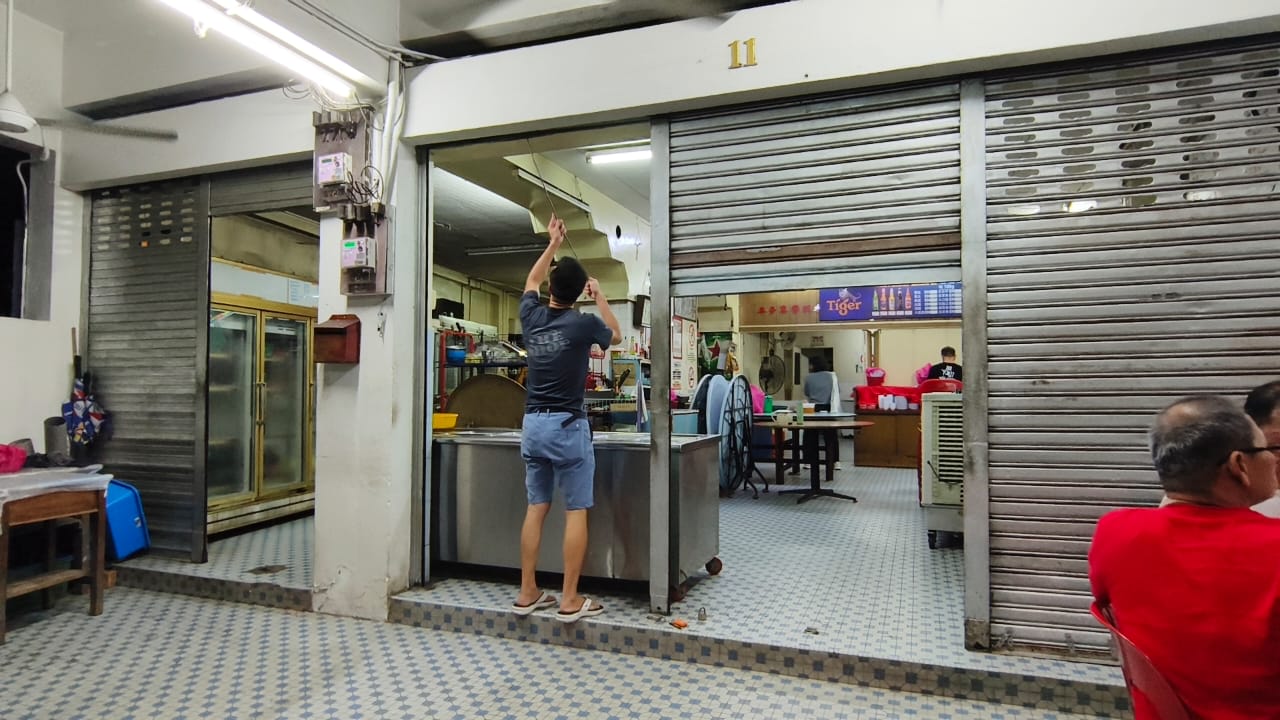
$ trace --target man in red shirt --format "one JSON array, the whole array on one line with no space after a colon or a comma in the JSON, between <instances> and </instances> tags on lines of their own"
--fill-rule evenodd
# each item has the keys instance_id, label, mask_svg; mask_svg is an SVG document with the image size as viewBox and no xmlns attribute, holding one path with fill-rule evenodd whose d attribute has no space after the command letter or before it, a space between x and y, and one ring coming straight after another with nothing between
<instances>
[{"instance_id":1,"label":"man in red shirt","mask_svg":"<svg viewBox=\"0 0 1280 720\"><path fill-rule=\"evenodd\" d=\"M1263 433L1242 410L1219 396L1195 396L1176 401L1159 414L1148 435L1155 468L1170 503L1160 508L1116 510L1099 520L1089 555L1091 588L1100 605L1110 606L1116 626L1151 659L1196 717L1217 720L1260 720L1280 717L1280 520L1263 516L1249 508L1277 493L1277 445L1269 446ZM1135 692L1135 720L1159 720L1146 698Z\"/></svg>"}]
</instances>

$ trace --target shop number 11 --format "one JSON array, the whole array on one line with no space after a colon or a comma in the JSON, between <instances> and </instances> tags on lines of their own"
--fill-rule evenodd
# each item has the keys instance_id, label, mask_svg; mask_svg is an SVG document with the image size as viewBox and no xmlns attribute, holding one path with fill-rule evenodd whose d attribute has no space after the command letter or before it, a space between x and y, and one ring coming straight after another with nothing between
<instances>
[{"instance_id":1,"label":"shop number 11","mask_svg":"<svg viewBox=\"0 0 1280 720\"><path fill-rule=\"evenodd\" d=\"M744 67L753 67L757 65L756 52L756 38L751 38L744 41L734 41L729 44L731 52L731 63L728 69L738 69ZM742 51L745 46L745 62L742 57Z\"/></svg>"}]
</instances>

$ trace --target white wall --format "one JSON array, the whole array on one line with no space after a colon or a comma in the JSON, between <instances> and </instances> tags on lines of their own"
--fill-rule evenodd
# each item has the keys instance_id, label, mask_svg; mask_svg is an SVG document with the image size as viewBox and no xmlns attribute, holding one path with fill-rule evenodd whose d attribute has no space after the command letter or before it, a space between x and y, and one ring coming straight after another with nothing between
<instances>
[{"instance_id":1,"label":"white wall","mask_svg":"<svg viewBox=\"0 0 1280 720\"><path fill-rule=\"evenodd\" d=\"M823 90L939 76L1192 41L1280 30L1280 5L1273 0L1127 0L1079 0L1069 5L1045 0L908 0L872 3L843 0L804 0L741 11L723 21L691 20L429 65L413 82L405 135L435 141L490 136L511 131L645 117L660 109L707 106ZM757 38L758 67L729 70L729 42Z\"/></svg>"},{"instance_id":2,"label":"white wall","mask_svg":"<svg viewBox=\"0 0 1280 720\"><path fill-rule=\"evenodd\" d=\"M948 345L957 349L959 363L963 365L963 354L960 323L956 322L953 326L921 328L884 327L881 332L880 347L880 366L887 371L885 385L912 386L916 385L914 373L924 365L941 362L940 349Z\"/></svg>"},{"instance_id":3,"label":"white wall","mask_svg":"<svg viewBox=\"0 0 1280 720\"><path fill-rule=\"evenodd\" d=\"M84 202L80 195L60 189L55 194L54 218L51 314L49 321L0 318L0 423L0 443L30 437L43 452L43 419L61 414L61 403L68 397L72 378L71 330L79 325ZM62 33L18 13L15 30L15 54L29 60L15 70L15 89L32 114L45 113L60 103ZM63 146L61 134L52 130L46 134L47 144L57 152ZM59 177L65 167L65 158L58 152ZM25 142L39 141L38 135L19 136Z\"/></svg>"},{"instance_id":4,"label":"white wall","mask_svg":"<svg viewBox=\"0 0 1280 720\"><path fill-rule=\"evenodd\" d=\"M813 348L829 348L833 350L834 364L833 368L840 384L840 396L842 403L848 403L854 386L865 383L865 336L861 330L832 328L820 331L798 332L793 346L796 351ZM808 374L808 361L801 359L801 382L793 388L792 397L797 400L803 400L803 383Z\"/></svg>"},{"instance_id":5,"label":"white wall","mask_svg":"<svg viewBox=\"0 0 1280 720\"><path fill-rule=\"evenodd\" d=\"M348 299L338 291L341 225L337 217L321 220L319 319L341 312L356 314L362 322L360 363L354 366L322 365L317 368L315 553L313 608L319 612L386 620L389 597L409 586L412 518L419 509L412 507L415 436L414 376L422 372L415 329L420 308L417 286L419 252L430 252L420 241L424 231L415 220L417 183L412 151L402 150L393 203L400 219L392 226L391 279L396 293L384 300Z\"/></svg>"},{"instance_id":6,"label":"white wall","mask_svg":"<svg viewBox=\"0 0 1280 720\"><path fill-rule=\"evenodd\" d=\"M311 101L287 99L279 89L129 117L124 124L178 131L179 139L175 142L161 142L72 132L68 137L64 184L77 190L118 185L128 182L189 175L194 171L209 172L309 158L315 145L311 113L317 108Z\"/></svg>"}]
</instances>

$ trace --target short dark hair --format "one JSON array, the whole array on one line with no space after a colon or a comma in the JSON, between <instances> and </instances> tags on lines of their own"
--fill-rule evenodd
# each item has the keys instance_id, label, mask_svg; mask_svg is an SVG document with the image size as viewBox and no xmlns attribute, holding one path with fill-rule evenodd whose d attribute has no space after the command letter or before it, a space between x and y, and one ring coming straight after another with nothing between
<instances>
[{"instance_id":1,"label":"short dark hair","mask_svg":"<svg viewBox=\"0 0 1280 720\"><path fill-rule=\"evenodd\" d=\"M941 350L941 356L946 357L956 357L956 351L953 347L949 346L944 346Z\"/></svg>"},{"instance_id":2,"label":"short dark hair","mask_svg":"<svg viewBox=\"0 0 1280 720\"><path fill-rule=\"evenodd\" d=\"M1232 451L1254 447L1256 426L1242 410L1224 398L1211 395L1197 395L1183 398L1171 404L1159 413L1149 432L1150 448L1155 469L1165 491L1207 496L1218 476L1219 469Z\"/></svg>"},{"instance_id":3,"label":"short dark hair","mask_svg":"<svg viewBox=\"0 0 1280 720\"><path fill-rule=\"evenodd\" d=\"M575 303L582 294L588 281L588 274L581 264L575 258L567 257L561 259L551 271L549 279L551 297L559 303L567 305Z\"/></svg>"},{"instance_id":4,"label":"short dark hair","mask_svg":"<svg viewBox=\"0 0 1280 720\"><path fill-rule=\"evenodd\" d=\"M1260 426L1269 425L1277 408L1280 404L1280 380L1267 383L1256 388L1247 395L1244 405L1244 411Z\"/></svg>"},{"instance_id":5,"label":"short dark hair","mask_svg":"<svg viewBox=\"0 0 1280 720\"><path fill-rule=\"evenodd\" d=\"M810 359L810 372L816 373L819 372L827 372L828 368L824 358L816 356L811 358Z\"/></svg>"}]
</instances>

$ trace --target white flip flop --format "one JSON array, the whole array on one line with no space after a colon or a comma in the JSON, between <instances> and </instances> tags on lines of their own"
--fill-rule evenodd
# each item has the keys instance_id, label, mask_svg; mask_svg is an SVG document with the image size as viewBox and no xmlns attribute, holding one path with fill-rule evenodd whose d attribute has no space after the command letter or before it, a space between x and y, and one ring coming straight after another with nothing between
<instances>
[{"instance_id":1,"label":"white flip flop","mask_svg":"<svg viewBox=\"0 0 1280 720\"><path fill-rule=\"evenodd\" d=\"M530 604L526 605L521 605L517 603L512 603L512 612L518 616L525 617L530 615L538 611L552 607L558 604L558 600L555 597L544 591L537 600Z\"/></svg>"},{"instance_id":2,"label":"white flip flop","mask_svg":"<svg viewBox=\"0 0 1280 720\"><path fill-rule=\"evenodd\" d=\"M570 613L566 613L563 611L558 611L556 616L559 621L568 624L576 622L584 618L597 616L603 613L605 609L603 605L593 605L593 601L588 597L584 596L582 605L577 611Z\"/></svg>"}]
</instances>

